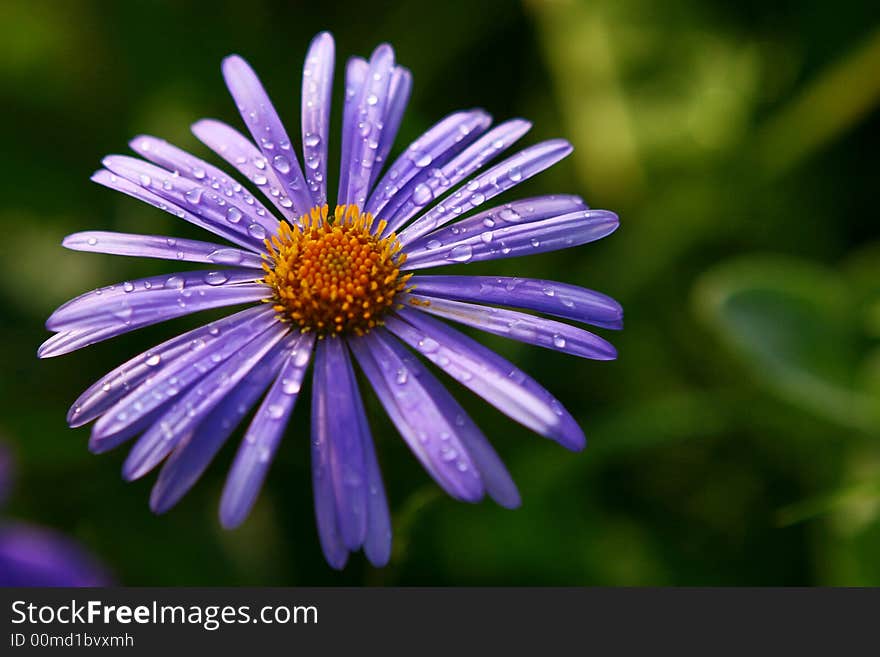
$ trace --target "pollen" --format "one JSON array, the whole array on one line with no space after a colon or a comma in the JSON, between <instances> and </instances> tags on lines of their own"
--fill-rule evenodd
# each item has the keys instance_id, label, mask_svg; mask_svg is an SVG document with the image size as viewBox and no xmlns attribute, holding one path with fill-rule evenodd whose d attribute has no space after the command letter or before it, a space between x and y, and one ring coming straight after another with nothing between
<instances>
[{"instance_id":1,"label":"pollen","mask_svg":"<svg viewBox=\"0 0 880 657\"><path fill-rule=\"evenodd\" d=\"M298 327L301 332L313 331L320 337L345 334L361 335L382 324L382 317L395 305L397 295L405 290L411 274L401 274L400 268L407 259L394 232L381 238L386 226L385 220L376 222L370 213L362 213L356 205L339 205L331 217L326 206L314 208L292 225L284 220L280 223L278 233L265 241L267 251L264 255L264 282L275 290L269 301L282 319Z\"/></svg>"}]
</instances>

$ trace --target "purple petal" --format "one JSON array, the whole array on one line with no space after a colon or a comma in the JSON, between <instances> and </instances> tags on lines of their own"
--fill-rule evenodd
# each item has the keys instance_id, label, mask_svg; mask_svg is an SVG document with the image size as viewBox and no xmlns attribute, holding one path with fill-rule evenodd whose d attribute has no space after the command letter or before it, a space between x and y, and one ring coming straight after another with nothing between
<instances>
[{"instance_id":1,"label":"purple petal","mask_svg":"<svg viewBox=\"0 0 880 657\"><path fill-rule=\"evenodd\" d=\"M616 351L610 343L592 333L558 321L510 310L444 299L424 297L416 294L410 294L402 301L422 311L461 323L497 335L578 356L598 360L611 360L616 358Z\"/></svg>"},{"instance_id":2,"label":"purple petal","mask_svg":"<svg viewBox=\"0 0 880 657\"><path fill-rule=\"evenodd\" d=\"M619 303L604 294L573 285L547 280L512 277L464 276L438 276L415 276L408 281L421 295L515 307L545 313L610 329L621 329L623 325L623 310Z\"/></svg>"},{"instance_id":3,"label":"purple petal","mask_svg":"<svg viewBox=\"0 0 880 657\"><path fill-rule=\"evenodd\" d=\"M319 344L313 376L313 388L311 412L311 456L312 478L315 514L321 547L327 561L333 568L342 569L347 561L349 552L342 539L338 518L334 479L332 475L332 461L330 440L327 435L329 419L336 411L330 407L328 389L330 385L326 378L324 362L325 358Z\"/></svg>"},{"instance_id":4,"label":"purple petal","mask_svg":"<svg viewBox=\"0 0 880 657\"><path fill-rule=\"evenodd\" d=\"M368 521L366 538L363 547L367 558L374 567L382 567L388 563L391 555L392 534L390 513L373 441L369 431L366 414L361 396L355 387L357 393L352 400L356 408L356 413L364 440L366 472L366 483L369 494L367 502Z\"/></svg>"},{"instance_id":5,"label":"purple petal","mask_svg":"<svg viewBox=\"0 0 880 657\"><path fill-rule=\"evenodd\" d=\"M66 302L52 313L46 322L46 328L55 331L109 325L121 322L157 322L206 309L262 300L271 296L271 288L255 281L256 271L245 269L182 272L127 281L96 289Z\"/></svg>"},{"instance_id":6,"label":"purple petal","mask_svg":"<svg viewBox=\"0 0 880 657\"><path fill-rule=\"evenodd\" d=\"M580 450L585 446L584 434L569 413L545 388L498 354L444 323L404 307L399 312L400 319L390 316L386 321L387 328L452 377L510 417L543 436L553 439L569 449Z\"/></svg>"},{"instance_id":7,"label":"purple petal","mask_svg":"<svg viewBox=\"0 0 880 657\"><path fill-rule=\"evenodd\" d=\"M383 125L388 104L389 89L394 67L394 54L392 48L385 43L376 48L371 57L366 77L362 85L356 107L352 112L352 122L345 127L350 146L350 152L347 160L342 161L342 168L347 170L346 187L340 189L338 204L356 204L360 209L364 207L368 193L373 170L376 165L376 156L383 130Z\"/></svg>"},{"instance_id":8,"label":"purple petal","mask_svg":"<svg viewBox=\"0 0 880 657\"><path fill-rule=\"evenodd\" d=\"M215 190L211 189L142 160L128 156L110 155L102 159L102 164L113 173L155 194L167 202L198 216L218 233L222 230L230 229L241 239L262 253L264 239L277 231L278 223L275 217L256 211L251 212L245 204L240 207Z\"/></svg>"},{"instance_id":9,"label":"purple petal","mask_svg":"<svg viewBox=\"0 0 880 657\"><path fill-rule=\"evenodd\" d=\"M271 308L261 307L227 330L198 337L189 341L186 352L180 355L154 375L148 377L135 389L102 415L93 428L93 441L104 440L118 433L203 378L205 374L229 358L256 337L279 323L275 313Z\"/></svg>"},{"instance_id":10,"label":"purple petal","mask_svg":"<svg viewBox=\"0 0 880 657\"><path fill-rule=\"evenodd\" d=\"M590 209L580 197L572 195L549 195L516 200L506 204L487 209L427 234L410 242L407 247L407 253L423 250L429 242L435 249L438 242L442 244L460 239L467 236L480 235L488 229L497 229L511 225L525 224Z\"/></svg>"},{"instance_id":11,"label":"purple petal","mask_svg":"<svg viewBox=\"0 0 880 657\"><path fill-rule=\"evenodd\" d=\"M286 357L281 370L246 432L226 481L221 500L220 509L221 524L226 528L234 528L241 524L249 514L256 500L296 402L310 360L314 338L313 333L297 335L285 352Z\"/></svg>"},{"instance_id":12,"label":"purple petal","mask_svg":"<svg viewBox=\"0 0 880 657\"><path fill-rule=\"evenodd\" d=\"M430 372L424 371L422 383L440 411L448 421L455 423L458 437L462 445L474 463L488 495L497 503L506 508L516 508L522 503L517 487L500 458L482 432L461 406L438 380Z\"/></svg>"},{"instance_id":13,"label":"purple petal","mask_svg":"<svg viewBox=\"0 0 880 657\"><path fill-rule=\"evenodd\" d=\"M395 232L417 213L443 195L454 186L482 167L524 135L532 127L529 122L519 119L514 119L499 125L483 135L463 151L437 169L431 169L431 175L412 188L407 187L408 196L402 197L399 207L391 214L386 213L383 217L389 222L385 233Z\"/></svg>"},{"instance_id":14,"label":"purple petal","mask_svg":"<svg viewBox=\"0 0 880 657\"><path fill-rule=\"evenodd\" d=\"M408 146L406 150L391 166L372 192L366 207L367 211L377 216L392 216L397 209L406 202L415 187L430 176L443 173L438 169L485 131L491 123L491 117L481 109L454 113L441 120Z\"/></svg>"},{"instance_id":15,"label":"purple petal","mask_svg":"<svg viewBox=\"0 0 880 657\"><path fill-rule=\"evenodd\" d=\"M449 197L417 219L400 233L401 244L405 245L478 206L490 199L548 168L570 154L573 148L566 140L554 139L531 146L508 158L473 179Z\"/></svg>"},{"instance_id":16,"label":"purple petal","mask_svg":"<svg viewBox=\"0 0 880 657\"><path fill-rule=\"evenodd\" d=\"M202 119L191 126L191 130L196 137L235 168L258 188L274 205L289 222L296 222L299 216L290 197L276 174L276 168L271 166L260 150L247 138L229 125L213 119Z\"/></svg>"},{"instance_id":17,"label":"purple petal","mask_svg":"<svg viewBox=\"0 0 880 657\"><path fill-rule=\"evenodd\" d=\"M329 136L329 123L335 55L334 40L328 32L322 32L313 39L306 56L303 73L301 106L304 170L315 207L320 207L327 203L327 159Z\"/></svg>"},{"instance_id":18,"label":"purple petal","mask_svg":"<svg viewBox=\"0 0 880 657\"><path fill-rule=\"evenodd\" d=\"M37 354L38 358L47 358L59 356L133 330L142 327L138 325L128 325L119 323L99 328L87 328L62 331L50 337L38 349Z\"/></svg>"},{"instance_id":19,"label":"purple petal","mask_svg":"<svg viewBox=\"0 0 880 657\"><path fill-rule=\"evenodd\" d=\"M374 166L370 177L369 188L371 189L379 175L395 140L407 106L412 88L412 76L409 70L399 66L394 68L389 90L389 97L383 121L383 126L378 145Z\"/></svg>"},{"instance_id":20,"label":"purple petal","mask_svg":"<svg viewBox=\"0 0 880 657\"><path fill-rule=\"evenodd\" d=\"M180 335L136 356L100 378L78 397L67 413L67 423L72 427L79 427L95 419L137 387L148 377L152 376L167 367L179 357L191 351L194 345L208 344L231 329L265 311L265 308L248 308Z\"/></svg>"},{"instance_id":21,"label":"purple petal","mask_svg":"<svg viewBox=\"0 0 880 657\"><path fill-rule=\"evenodd\" d=\"M585 210L534 222L504 226L500 228L487 228L475 234L461 234L446 241L439 239L429 239L413 250L407 249L407 260L403 268L407 270L413 270L439 266L508 258L530 255L573 247L601 239L616 230L619 224L618 216L612 212L603 210Z\"/></svg>"},{"instance_id":22,"label":"purple petal","mask_svg":"<svg viewBox=\"0 0 880 657\"><path fill-rule=\"evenodd\" d=\"M48 529L22 523L7 523L0 525L0 587L95 587L112 585L112 580L105 568L81 546L62 534Z\"/></svg>"},{"instance_id":23,"label":"purple petal","mask_svg":"<svg viewBox=\"0 0 880 657\"><path fill-rule=\"evenodd\" d=\"M211 412L272 349L285 335L289 335L288 327L277 320L273 326L253 339L206 375L165 412L143 435L134 445L123 465L123 477L130 481L143 476L157 465L184 439L192 433Z\"/></svg>"},{"instance_id":24,"label":"purple petal","mask_svg":"<svg viewBox=\"0 0 880 657\"><path fill-rule=\"evenodd\" d=\"M362 337L351 339L350 343L360 365L396 427L421 463L442 488L457 499L474 503L482 497L484 490L477 467L462 442L459 423L444 416L423 380L427 372L418 361L384 331L380 329Z\"/></svg>"},{"instance_id":25,"label":"purple petal","mask_svg":"<svg viewBox=\"0 0 880 657\"><path fill-rule=\"evenodd\" d=\"M297 157L287 133L268 96L256 74L246 61L237 55L232 55L224 59L222 66L223 75L229 90L247 127L281 185L281 189L293 203L293 210L299 215L309 213L313 202Z\"/></svg>"},{"instance_id":26,"label":"purple petal","mask_svg":"<svg viewBox=\"0 0 880 657\"><path fill-rule=\"evenodd\" d=\"M341 204L344 193L348 190L350 168L349 164L355 141L359 136L357 122L360 99L369 68L369 64L362 58L354 57L349 59L346 66L345 99L343 111L343 122L341 140L340 178L336 204Z\"/></svg>"},{"instance_id":27,"label":"purple petal","mask_svg":"<svg viewBox=\"0 0 880 657\"><path fill-rule=\"evenodd\" d=\"M219 451L230 435L264 392L279 372L287 353L282 347L286 344L286 339L253 368L235 388L209 414L189 437L183 440L168 458L161 470L151 493L150 506L155 513L163 513L172 507L190 490Z\"/></svg>"},{"instance_id":28,"label":"purple petal","mask_svg":"<svg viewBox=\"0 0 880 657\"><path fill-rule=\"evenodd\" d=\"M264 205L236 180L230 177L222 170L163 140L147 135L141 135L132 140L129 145L132 149L143 157L168 170L172 171L189 180L196 181L206 188L217 191L229 199L251 218L252 222L271 215Z\"/></svg>"},{"instance_id":29,"label":"purple petal","mask_svg":"<svg viewBox=\"0 0 880 657\"><path fill-rule=\"evenodd\" d=\"M237 266L261 269L262 257L249 251L208 242L162 236L133 234L98 231L86 231L69 235L63 239L62 246L72 250L118 255L142 257Z\"/></svg>"},{"instance_id":30,"label":"purple petal","mask_svg":"<svg viewBox=\"0 0 880 657\"><path fill-rule=\"evenodd\" d=\"M348 550L357 550L365 541L367 525L367 491L364 448L365 440L364 432L369 431L365 421L358 416L358 406L351 401L359 394L348 352L342 339L330 338L319 342L316 349L313 391L312 422L313 450L313 478L327 478L331 479L336 509L336 521L342 542ZM314 460L316 456L325 456L329 458L319 458L317 468Z\"/></svg>"},{"instance_id":31,"label":"purple petal","mask_svg":"<svg viewBox=\"0 0 880 657\"><path fill-rule=\"evenodd\" d=\"M249 250L259 254L265 250L262 240L250 234L246 227L226 221L222 223L205 219L198 214L168 200L139 184L134 183L105 169L101 169L91 176L91 180L107 187L121 192L145 202L157 208L180 218ZM257 234L260 232L254 229Z\"/></svg>"}]
</instances>

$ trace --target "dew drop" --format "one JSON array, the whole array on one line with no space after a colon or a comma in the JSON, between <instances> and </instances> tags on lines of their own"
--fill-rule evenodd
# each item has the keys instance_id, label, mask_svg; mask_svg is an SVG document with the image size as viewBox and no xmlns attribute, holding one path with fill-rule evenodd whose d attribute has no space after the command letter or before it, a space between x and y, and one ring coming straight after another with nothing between
<instances>
[{"instance_id":1,"label":"dew drop","mask_svg":"<svg viewBox=\"0 0 880 657\"><path fill-rule=\"evenodd\" d=\"M241 220L242 216L242 212L237 208L233 206L229 206L226 212L226 219L231 223L236 224Z\"/></svg>"},{"instance_id":2,"label":"dew drop","mask_svg":"<svg viewBox=\"0 0 880 657\"><path fill-rule=\"evenodd\" d=\"M229 277L225 272L219 271L213 271L205 274L204 279L207 284L214 286L221 285L228 281Z\"/></svg>"},{"instance_id":3,"label":"dew drop","mask_svg":"<svg viewBox=\"0 0 880 657\"><path fill-rule=\"evenodd\" d=\"M470 260L473 254L472 247L467 244L461 244L451 249L447 255L447 259L457 262L466 262Z\"/></svg>"},{"instance_id":4,"label":"dew drop","mask_svg":"<svg viewBox=\"0 0 880 657\"><path fill-rule=\"evenodd\" d=\"M202 198L203 190L200 188L194 188L187 191L184 196L189 203L195 205L199 204Z\"/></svg>"},{"instance_id":5,"label":"dew drop","mask_svg":"<svg viewBox=\"0 0 880 657\"><path fill-rule=\"evenodd\" d=\"M165 282L165 287L171 289L175 289L182 290L185 285L185 281L183 277L177 276L170 276Z\"/></svg>"},{"instance_id":6,"label":"dew drop","mask_svg":"<svg viewBox=\"0 0 880 657\"><path fill-rule=\"evenodd\" d=\"M419 206L425 205L433 199L433 191L429 186L423 183L419 183L414 189L411 197L413 203Z\"/></svg>"},{"instance_id":7,"label":"dew drop","mask_svg":"<svg viewBox=\"0 0 880 657\"><path fill-rule=\"evenodd\" d=\"M273 159L273 164L274 168L283 174L289 173L291 169L291 165L290 161L286 156L282 155L276 155Z\"/></svg>"},{"instance_id":8,"label":"dew drop","mask_svg":"<svg viewBox=\"0 0 880 657\"><path fill-rule=\"evenodd\" d=\"M232 265L240 263L242 259L242 254L239 250L228 248L230 249L218 249L208 254L208 259L214 262L224 264L230 264Z\"/></svg>"},{"instance_id":9,"label":"dew drop","mask_svg":"<svg viewBox=\"0 0 880 657\"><path fill-rule=\"evenodd\" d=\"M256 239L262 240L266 238L266 230L260 225L256 223L253 223L248 226L248 234L252 237Z\"/></svg>"}]
</instances>

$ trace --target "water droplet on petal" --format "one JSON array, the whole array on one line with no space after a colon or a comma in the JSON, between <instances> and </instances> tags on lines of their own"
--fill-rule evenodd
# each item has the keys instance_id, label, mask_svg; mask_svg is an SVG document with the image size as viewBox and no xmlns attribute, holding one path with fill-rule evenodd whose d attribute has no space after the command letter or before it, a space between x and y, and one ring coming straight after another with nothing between
<instances>
[{"instance_id":1,"label":"water droplet on petal","mask_svg":"<svg viewBox=\"0 0 880 657\"><path fill-rule=\"evenodd\" d=\"M291 166L290 160L286 156L282 155L278 155L273 158L273 164L274 168L283 174L289 173Z\"/></svg>"},{"instance_id":2,"label":"water droplet on petal","mask_svg":"<svg viewBox=\"0 0 880 657\"><path fill-rule=\"evenodd\" d=\"M228 281L229 277L225 272L219 271L215 271L206 273L204 278L205 282L209 285L215 286L220 285Z\"/></svg>"},{"instance_id":3,"label":"water droplet on petal","mask_svg":"<svg viewBox=\"0 0 880 657\"><path fill-rule=\"evenodd\" d=\"M226 219L231 223L236 224L241 220L242 216L242 212L237 208L231 205L226 212Z\"/></svg>"},{"instance_id":4,"label":"water droplet on petal","mask_svg":"<svg viewBox=\"0 0 880 657\"><path fill-rule=\"evenodd\" d=\"M419 206L425 205L433 199L433 191L429 186L423 183L419 183L414 189L412 195L412 202Z\"/></svg>"},{"instance_id":5,"label":"water droplet on petal","mask_svg":"<svg viewBox=\"0 0 880 657\"><path fill-rule=\"evenodd\" d=\"M248 234L252 237L256 239L262 240L266 238L266 231L261 225L256 223L253 223L248 226Z\"/></svg>"},{"instance_id":6,"label":"water droplet on petal","mask_svg":"<svg viewBox=\"0 0 880 657\"><path fill-rule=\"evenodd\" d=\"M447 259L458 262L466 262L471 259L473 252L472 247L467 244L461 244L451 249L447 255Z\"/></svg>"}]
</instances>

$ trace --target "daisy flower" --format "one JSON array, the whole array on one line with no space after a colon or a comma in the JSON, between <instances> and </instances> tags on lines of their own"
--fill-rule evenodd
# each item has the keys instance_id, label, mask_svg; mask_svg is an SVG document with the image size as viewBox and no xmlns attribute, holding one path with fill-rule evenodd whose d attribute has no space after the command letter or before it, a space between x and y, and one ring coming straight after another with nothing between
<instances>
[{"instance_id":1,"label":"daisy flower","mask_svg":"<svg viewBox=\"0 0 880 657\"><path fill-rule=\"evenodd\" d=\"M351 58L346 65L339 185L333 210L328 205L329 116L335 53L332 35L323 32L310 43L302 75L301 158L256 74L240 56L225 58L221 71L252 140L224 122L206 119L193 124L194 135L248 180L247 187L222 170L156 137L138 136L129 145L141 158L111 154L91 179L197 225L230 244L162 236L89 231L69 235L62 245L75 250L203 263L210 268L123 282L94 290L62 305L48 319L47 328L56 333L39 348L39 357L57 356L135 329L205 309L241 305L250 307L157 345L109 373L78 397L67 417L74 428L95 420L88 447L98 454L136 438L122 469L125 479L134 480L162 465L149 502L156 513L167 511L192 486L237 426L258 405L237 451L220 501L220 521L227 529L241 524L254 504L282 438L308 368L312 365L311 452L314 499L320 543L329 565L342 569L350 553L361 548L376 567L388 562L391 543L390 518L376 453L356 379L356 362L407 444L438 485L456 499L475 503L486 494L506 508L521 503L515 484L485 436L417 354L518 422L574 451L584 448L585 438L577 423L549 391L508 361L441 320L448 320L508 338L591 359L613 359L617 353L607 341L577 326L522 311L530 311L611 329L622 328L622 307L605 295L573 285L527 278L420 274L429 268L536 254L580 245L605 237L619 226L615 213L591 209L576 195L539 196L482 209L495 197L558 162L572 151L570 143L556 138L501 156L531 128L526 120L513 119L492 127L490 115L479 109L456 112L439 121L385 167L411 92L412 74L395 63L392 47L380 44L369 59Z\"/></svg>"}]
</instances>

